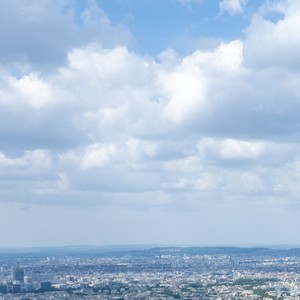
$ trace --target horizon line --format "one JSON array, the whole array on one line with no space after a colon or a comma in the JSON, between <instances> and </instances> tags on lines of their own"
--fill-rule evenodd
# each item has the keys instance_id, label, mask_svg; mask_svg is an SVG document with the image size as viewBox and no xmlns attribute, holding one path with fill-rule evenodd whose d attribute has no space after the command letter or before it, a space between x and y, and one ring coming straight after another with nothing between
<instances>
[{"instance_id":1,"label":"horizon line","mask_svg":"<svg viewBox=\"0 0 300 300\"><path fill-rule=\"evenodd\" d=\"M53 249L73 248L73 249L78 248L116 248L114 249L121 248L132 248L132 250L148 250L154 248L215 248L239 248L243 249L243 248L247 249L256 248L281 249L285 248L294 249L300 248L300 244L254 244L205 244L201 245L197 244L154 244L151 243L147 244L107 244L101 245L93 244L87 245L89 244L79 245L74 244L62 245L44 245L46 246L41 245L35 246L36 245L30 246L8 246L0 247L0 251L23 250Z\"/></svg>"}]
</instances>

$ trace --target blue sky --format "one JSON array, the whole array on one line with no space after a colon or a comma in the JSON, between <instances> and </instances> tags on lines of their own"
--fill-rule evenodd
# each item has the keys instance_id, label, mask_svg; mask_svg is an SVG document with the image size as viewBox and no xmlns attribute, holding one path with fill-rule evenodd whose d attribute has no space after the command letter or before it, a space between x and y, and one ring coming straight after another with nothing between
<instances>
[{"instance_id":1,"label":"blue sky","mask_svg":"<svg viewBox=\"0 0 300 300\"><path fill-rule=\"evenodd\" d=\"M9 228L1 232L0 247L50 246L96 244L241 245L298 245L300 176L300 123L299 52L300 3L296 0L249 1L245 0L93 0L89 1L65 0L13 0L0 2L0 62L0 228Z\"/></svg>"},{"instance_id":2,"label":"blue sky","mask_svg":"<svg viewBox=\"0 0 300 300\"><path fill-rule=\"evenodd\" d=\"M155 0L145 1L128 0L124 1L111 1L99 0L98 3L109 16L112 24L123 24L129 28L135 40L133 47L137 51L151 55L157 54L163 50L169 48L174 48L179 52L183 54L196 50L199 45L199 40L206 39L228 40L237 38L243 35L243 29L249 24L252 12L261 4L261 1L252 1L244 6L244 12L236 14L229 13L220 13L219 0L205 1L181 1L171 0L159 1Z\"/></svg>"}]
</instances>

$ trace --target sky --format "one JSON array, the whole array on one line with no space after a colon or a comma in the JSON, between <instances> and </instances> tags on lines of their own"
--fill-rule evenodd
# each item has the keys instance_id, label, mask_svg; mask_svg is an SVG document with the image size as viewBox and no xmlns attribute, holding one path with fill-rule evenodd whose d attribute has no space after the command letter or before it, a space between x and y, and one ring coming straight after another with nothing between
<instances>
[{"instance_id":1,"label":"sky","mask_svg":"<svg viewBox=\"0 0 300 300\"><path fill-rule=\"evenodd\" d=\"M134 244L218 246L299 245L300 207L300 2L296 0L12 0L0 0L0 248L19 247L82 245L113 245Z\"/></svg>"}]
</instances>

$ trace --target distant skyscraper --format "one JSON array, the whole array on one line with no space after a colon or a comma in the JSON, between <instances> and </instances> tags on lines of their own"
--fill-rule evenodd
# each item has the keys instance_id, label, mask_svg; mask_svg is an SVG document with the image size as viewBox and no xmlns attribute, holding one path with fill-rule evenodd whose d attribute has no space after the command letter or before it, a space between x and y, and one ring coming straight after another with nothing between
<instances>
[{"instance_id":1,"label":"distant skyscraper","mask_svg":"<svg viewBox=\"0 0 300 300\"><path fill-rule=\"evenodd\" d=\"M18 267L12 267L12 280L15 281L22 282L23 284L24 280L24 270L22 268Z\"/></svg>"}]
</instances>

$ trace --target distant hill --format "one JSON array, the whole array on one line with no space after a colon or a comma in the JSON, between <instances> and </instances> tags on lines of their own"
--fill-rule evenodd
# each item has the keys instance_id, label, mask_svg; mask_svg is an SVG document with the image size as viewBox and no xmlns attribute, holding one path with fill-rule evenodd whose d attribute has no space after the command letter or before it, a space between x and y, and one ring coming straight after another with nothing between
<instances>
[{"instance_id":1,"label":"distant hill","mask_svg":"<svg viewBox=\"0 0 300 300\"><path fill-rule=\"evenodd\" d=\"M133 256L143 256L172 255L218 255L241 256L279 256L283 257L294 256L300 256L300 248L287 248L249 247L163 247L147 245L114 245L110 246L77 246L55 247L41 247L31 248L9 249L0 249L0 256L39 256L78 256L76 255L85 256L122 256L126 255Z\"/></svg>"}]
</instances>

